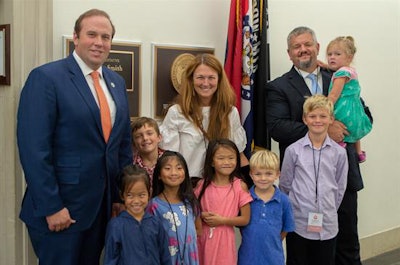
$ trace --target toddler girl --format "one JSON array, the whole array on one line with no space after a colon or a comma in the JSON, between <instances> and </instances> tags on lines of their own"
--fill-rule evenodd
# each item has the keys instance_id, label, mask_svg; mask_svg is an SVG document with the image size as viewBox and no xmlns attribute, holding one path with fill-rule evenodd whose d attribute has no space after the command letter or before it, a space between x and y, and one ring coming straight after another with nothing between
<instances>
[{"instance_id":1,"label":"toddler girl","mask_svg":"<svg viewBox=\"0 0 400 265\"><path fill-rule=\"evenodd\" d=\"M351 143L355 143L355 147L358 154L360 164L366 160L366 153L361 150L360 139L370 132L372 128L371 122L367 115L366 115L360 99L360 90L361 90L357 74L354 68L350 66L356 52L356 48L354 44L354 39L350 36L345 37L338 37L331 41L327 48L327 57L329 70L337 71L333 74L328 97L334 104L334 112L335 118L343 123L347 128L349 135L345 135L342 145L346 142Z\"/></svg>"}]
</instances>

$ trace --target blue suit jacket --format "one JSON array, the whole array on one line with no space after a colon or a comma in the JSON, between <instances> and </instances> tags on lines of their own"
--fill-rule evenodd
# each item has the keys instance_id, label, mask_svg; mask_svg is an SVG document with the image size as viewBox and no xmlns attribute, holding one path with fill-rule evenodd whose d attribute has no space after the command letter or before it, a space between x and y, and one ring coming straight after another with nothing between
<instances>
[{"instance_id":1,"label":"blue suit jacket","mask_svg":"<svg viewBox=\"0 0 400 265\"><path fill-rule=\"evenodd\" d=\"M71 217L77 221L67 231L81 231L91 226L98 212L105 193L109 214L111 210L112 197L116 195L116 180L121 169L132 162L131 140L129 111L125 83L122 77L103 66L102 70L105 81L116 105L116 115L115 120L108 143L104 142L100 118L100 111L79 66L71 54L68 58L46 64L35 69L31 72L21 93L17 121L17 136L20 158L24 172L27 186L20 214L20 218L28 225L43 231L48 231L47 224L45 217L54 213L65 207L69 210Z\"/></svg>"}]
</instances>

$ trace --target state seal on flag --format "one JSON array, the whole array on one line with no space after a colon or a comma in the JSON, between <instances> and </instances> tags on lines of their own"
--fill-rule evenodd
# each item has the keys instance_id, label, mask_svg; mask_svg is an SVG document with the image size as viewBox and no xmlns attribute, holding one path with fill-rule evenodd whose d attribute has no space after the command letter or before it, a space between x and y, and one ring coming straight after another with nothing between
<instances>
[{"instance_id":1,"label":"state seal on flag","mask_svg":"<svg viewBox=\"0 0 400 265\"><path fill-rule=\"evenodd\" d=\"M189 63L191 63L195 57L193 54L187 53L183 53L176 57L172 64L171 69L171 80L174 87L177 92L180 93L180 92L182 77Z\"/></svg>"}]
</instances>

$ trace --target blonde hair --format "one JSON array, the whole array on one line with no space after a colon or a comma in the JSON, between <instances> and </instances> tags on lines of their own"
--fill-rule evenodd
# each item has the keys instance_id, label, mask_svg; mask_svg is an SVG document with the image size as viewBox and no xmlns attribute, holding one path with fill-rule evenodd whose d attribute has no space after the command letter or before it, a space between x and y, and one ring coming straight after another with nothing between
<instances>
[{"instance_id":1,"label":"blonde hair","mask_svg":"<svg viewBox=\"0 0 400 265\"><path fill-rule=\"evenodd\" d=\"M182 78L181 93L175 102L180 106L182 112L186 119L191 120L203 133L208 140L220 138L229 138L230 134L230 128L229 115L236 102L236 96L221 64L215 56L211 54L204 53L196 56L188 66ZM211 101L210 114L210 121L207 131L203 130L202 125L203 116L200 101L194 89L193 78L194 71L201 65L205 65L213 69L218 75L218 82L217 89Z\"/></svg>"},{"instance_id":2,"label":"blonde hair","mask_svg":"<svg viewBox=\"0 0 400 265\"><path fill-rule=\"evenodd\" d=\"M304 103L303 108L303 116L305 116L316 109L321 108L327 110L330 116L331 115L332 117L334 108L332 101L327 98L326 96L319 94L318 94L307 98Z\"/></svg>"},{"instance_id":3,"label":"blonde hair","mask_svg":"<svg viewBox=\"0 0 400 265\"><path fill-rule=\"evenodd\" d=\"M250 170L257 168L262 169L269 169L279 171L280 169L280 162L278 157L277 154L271 151L267 150L259 150L252 155L249 162L250 164Z\"/></svg>"},{"instance_id":4,"label":"blonde hair","mask_svg":"<svg viewBox=\"0 0 400 265\"><path fill-rule=\"evenodd\" d=\"M327 51L334 45L338 45L343 48L344 52L348 55L350 56L354 56L357 50L355 46L354 38L351 36L341 36L337 37L329 43L327 47Z\"/></svg>"}]
</instances>

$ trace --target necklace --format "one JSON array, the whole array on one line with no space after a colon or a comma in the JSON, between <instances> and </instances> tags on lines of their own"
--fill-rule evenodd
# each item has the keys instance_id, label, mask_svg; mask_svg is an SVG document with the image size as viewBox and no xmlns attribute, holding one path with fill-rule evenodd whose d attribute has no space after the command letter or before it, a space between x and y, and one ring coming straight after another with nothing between
<instances>
[{"instance_id":1,"label":"necklace","mask_svg":"<svg viewBox=\"0 0 400 265\"><path fill-rule=\"evenodd\" d=\"M178 252L180 260L180 264L183 265L184 265L184 255L186 247L186 243L184 242L183 243L183 250L181 253L180 240L179 242L178 230L177 221L176 221L174 212L170 203L167 197L163 191L162 193L168 204L170 210L172 214L173 222L174 220L175 231L178 248ZM185 232L184 241L186 241L187 236L188 224L188 210L186 204L186 202L183 202L185 207L186 215Z\"/></svg>"}]
</instances>

